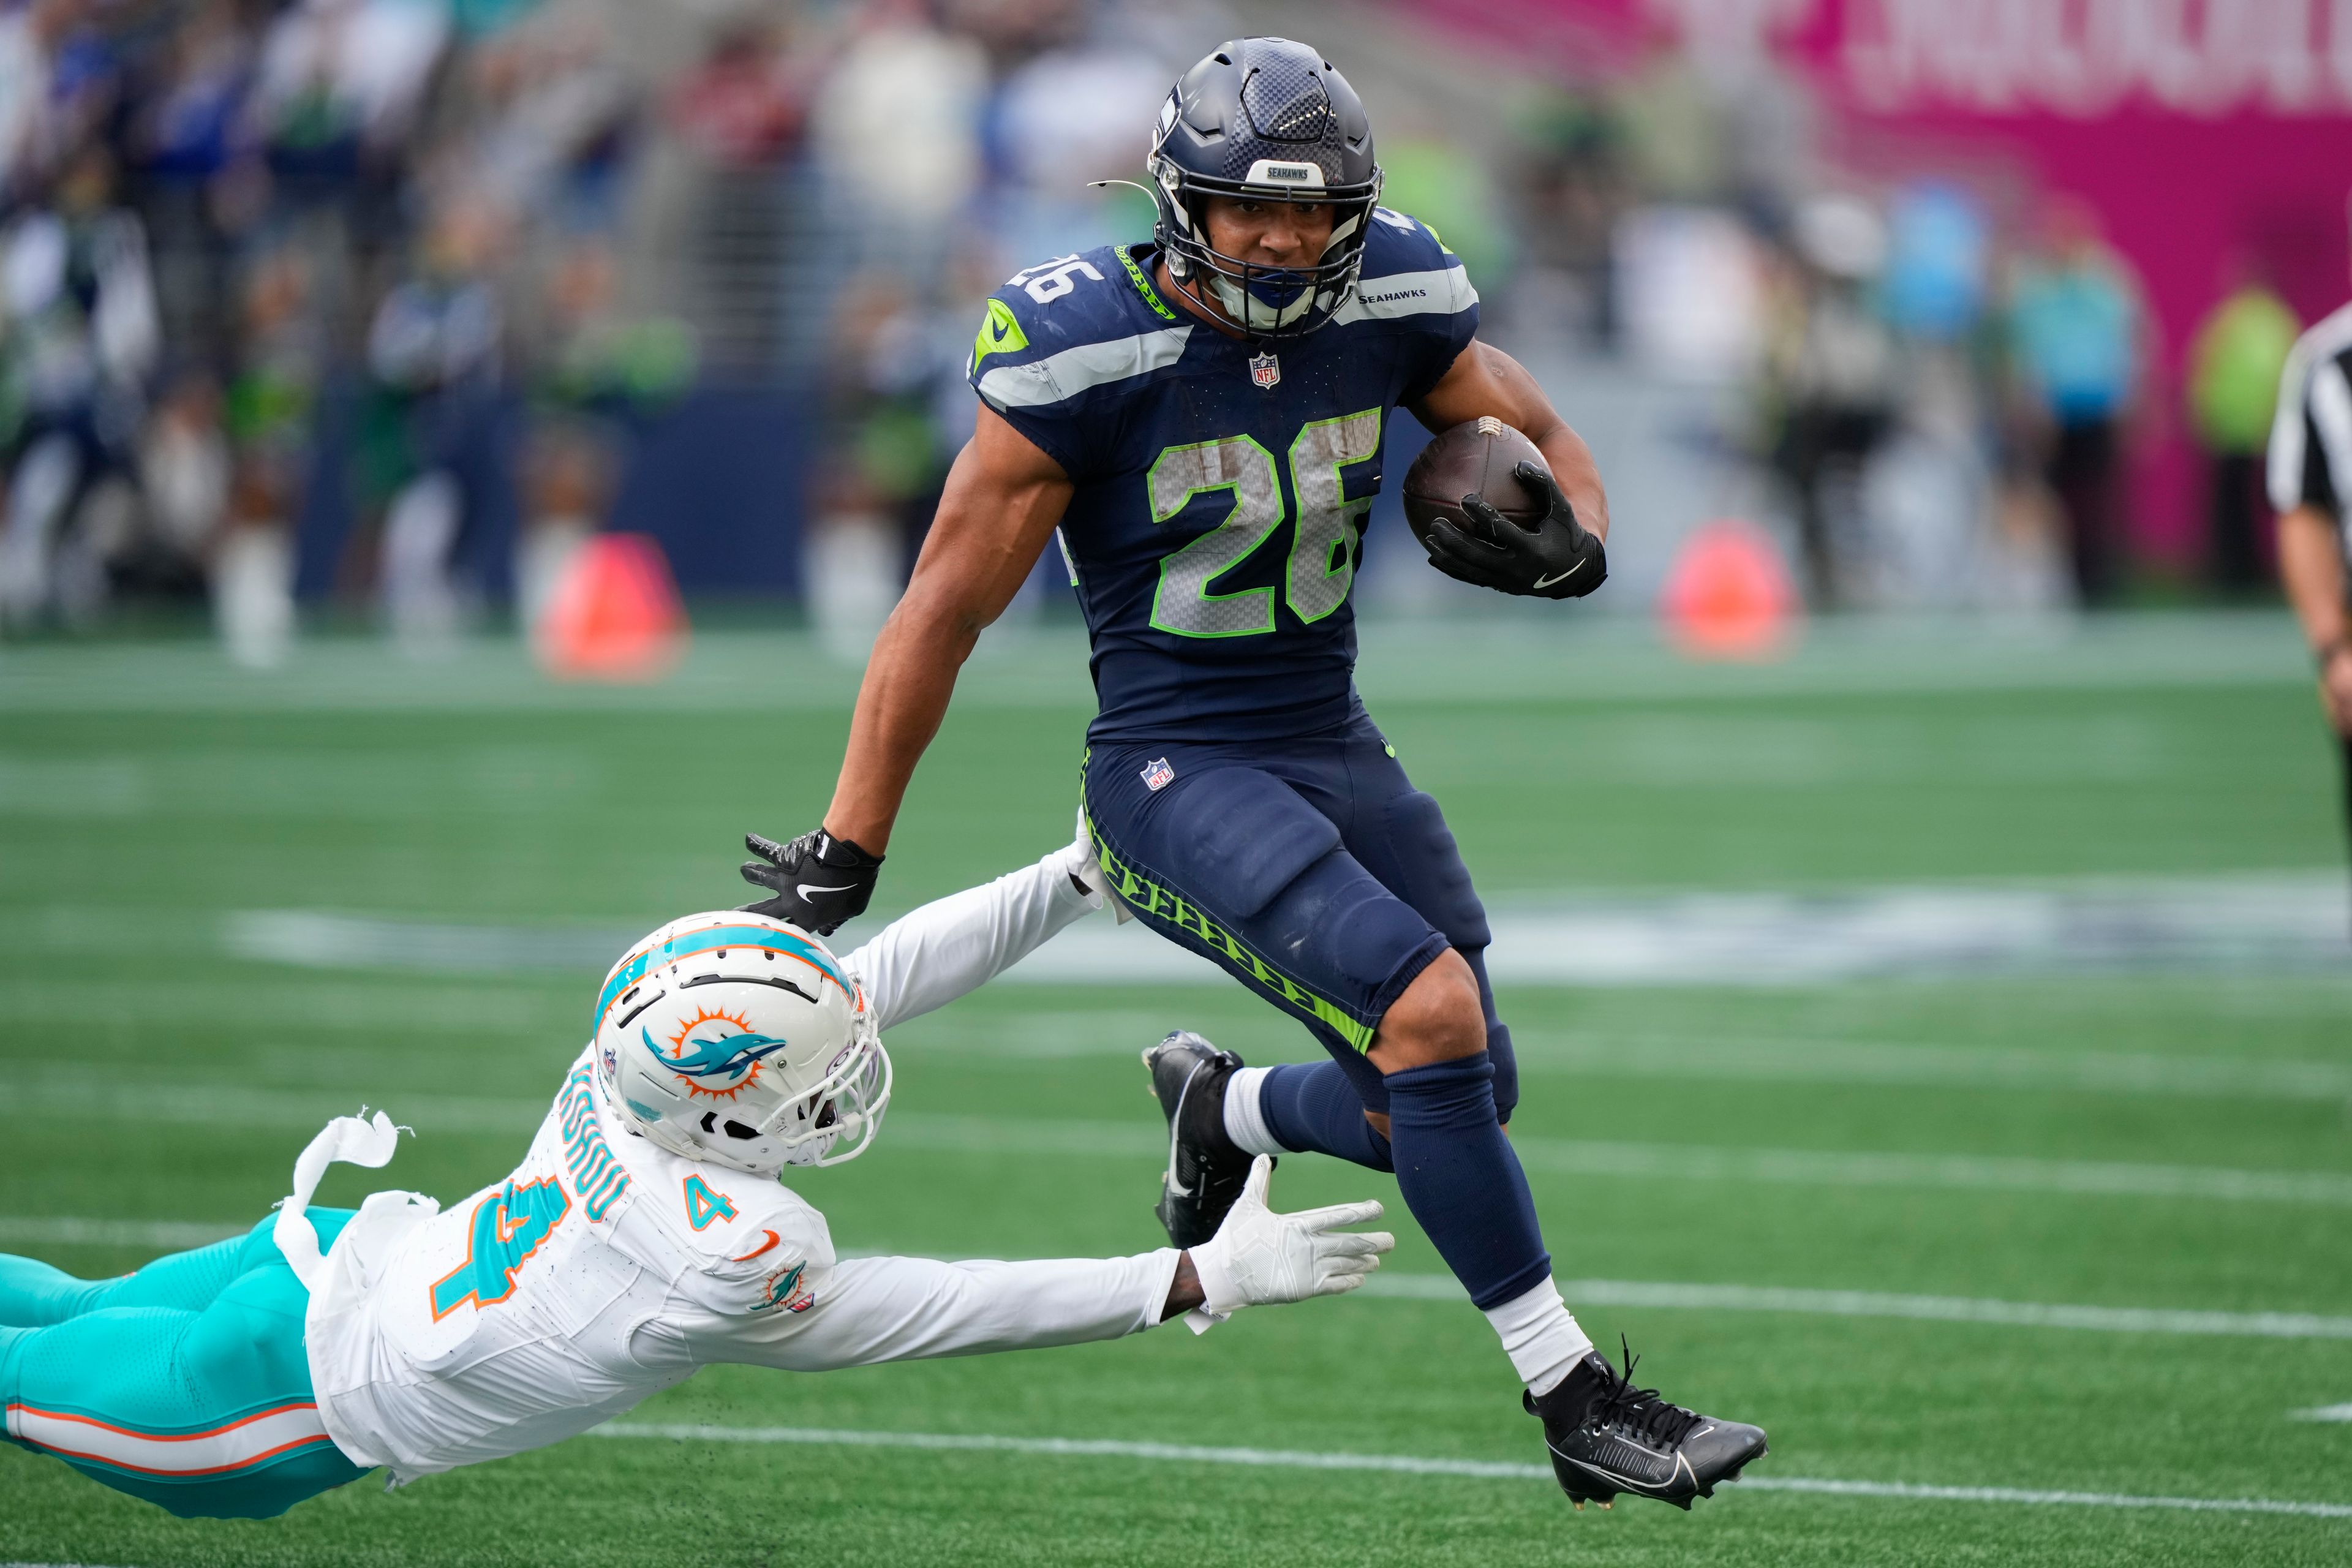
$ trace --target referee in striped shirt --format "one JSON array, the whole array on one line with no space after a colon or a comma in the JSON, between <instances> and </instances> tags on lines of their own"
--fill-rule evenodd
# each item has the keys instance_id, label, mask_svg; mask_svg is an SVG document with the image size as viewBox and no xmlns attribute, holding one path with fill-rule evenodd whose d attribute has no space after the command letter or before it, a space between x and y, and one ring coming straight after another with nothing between
<instances>
[{"instance_id":1,"label":"referee in striped shirt","mask_svg":"<svg viewBox=\"0 0 2352 1568\"><path fill-rule=\"evenodd\" d=\"M2352 500L2352 305L2345 305L2298 338L2286 362L2268 451L2267 489L2278 516L2278 558L2283 584L2314 651L2323 710L2344 748L2347 818L2352 820L2352 624L2347 624L2346 551Z\"/></svg>"}]
</instances>

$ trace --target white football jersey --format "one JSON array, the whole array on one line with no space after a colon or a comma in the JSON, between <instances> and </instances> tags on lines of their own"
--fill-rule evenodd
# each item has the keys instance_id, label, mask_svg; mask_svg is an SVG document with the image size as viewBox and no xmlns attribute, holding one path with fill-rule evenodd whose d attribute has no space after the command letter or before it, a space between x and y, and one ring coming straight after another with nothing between
<instances>
[{"instance_id":1,"label":"white football jersey","mask_svg":"<svg viewBox=\"0 0 2352 1568\"><path fill-rule=\"evenodd\" d=\"M632 1133L605 1097L587 1051L570 1069L525 1158L509 1176L444 1211L414 1194L377 1193L348 1225L316 1273L305 1331L315 1390L326 1430L352 1460L405 1478L529 1450L589 1429L713 1362L747 1362L800 1371L1115 1337L1158 1321L1179 1257L1171 1249L1119 1259L952 1263L910 1258L837 1259L824 1217L788 1187L671 1153ZM1089 907L1058 857L915 912L848 957L884 1026L940 1005L1003 970ZM298 1219L316 1174L289 1202Z\"/></svg>"},{"instance_id":2,"label":"white football jersey","mask_svg":"<svg viewBox=\"0 0 2352 1568\"><path fill-rule=\"evenodd\" d=\"M694 1363L649 1354L643 1331L656 1322L690 1340L720 1339L761 1314L803 1314L817 1301L836 1261L823 1216L783 1185L673 1155L630 1133L606 1108L589 1054L583 1052L522 1162L506 1179L436 1215L416 1205L382 1222L361 1218L350 1263L367 1269L348 1292L337 1268L321 1292L310 1353L325 1426L354 1461L415 1474L523 1451L583 1431L688 1375Z\"/></svg>"}]
</instances>

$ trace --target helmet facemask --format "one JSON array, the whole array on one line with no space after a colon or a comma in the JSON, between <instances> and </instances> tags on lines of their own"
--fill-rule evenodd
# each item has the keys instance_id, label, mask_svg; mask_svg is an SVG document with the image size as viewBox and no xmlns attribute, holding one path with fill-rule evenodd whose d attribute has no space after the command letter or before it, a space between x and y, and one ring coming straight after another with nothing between
<instances>
[{"instance_id":1,"label":"helmet facemask","mask_svg":"<svg viewBox=\"0 0 2352 1568\"><path fill-rule=\"evenodd\" d=\"M810 1168L844 1163L863 1154L877 1136L894 1087L894 1068L866 1013L860 1012L856 1037L825 1079L807 1095L778 1108L764 1138L781 1152L782 1165Z\"/></svg>"},{"instance_id":2,"label":"helmet facemask","mask_svg":"<svg viewBox=\"0 0 2352 1568\"><path fill-rule=\"evenodd\" d=\"M1381 184L1378 171L1368 184L1328 194L1314 189L1202 179L1156 155L1149 167L1160 212L1160 240L1171 277L1199 305L1211 303L1251 339L1304 336L1326 322L1353 292L1361 266L1366 231ZM1209 237L1205 213L1212 196L1241 200L1328 206L1333 210L1333 227L1320 255L1307 267L1274 268L1216 250Z\"/></svg>"}]
</instances>

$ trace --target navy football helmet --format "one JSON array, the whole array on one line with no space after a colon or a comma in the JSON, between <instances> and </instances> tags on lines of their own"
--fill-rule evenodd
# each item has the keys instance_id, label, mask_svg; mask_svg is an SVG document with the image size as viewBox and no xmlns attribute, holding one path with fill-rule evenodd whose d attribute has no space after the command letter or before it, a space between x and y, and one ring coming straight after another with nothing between
<instances>
[{"instance_id":1,"label":"navy football helmet","mask_svg":"<svg viewBox=\"0 0 2352 1568\"><path fill-rule=\"evenodd\" d=\"M1174 280L1199 303L1203 283L1225 315L1252 338L1297 338L1324 324L1355 289L1372 211L1382 184L1367 115L1356 92L1329 63L1306 45L1277 37L1249 37L1223 44L1181 77L1159 114L1147 166L1158 211L1155 235ZM1202 217L1209 196L1326 205L1335 208L1332 235L1321 257L1310 267L1273 268L1220 253L1210 245Z\"/></svg>"}]
</instances>

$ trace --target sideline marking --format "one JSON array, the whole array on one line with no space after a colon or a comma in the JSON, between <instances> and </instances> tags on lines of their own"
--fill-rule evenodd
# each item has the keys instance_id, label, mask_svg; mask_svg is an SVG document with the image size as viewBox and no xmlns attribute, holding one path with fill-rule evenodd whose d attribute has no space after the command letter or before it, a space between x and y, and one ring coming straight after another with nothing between
<instances>
[{"instance_id":1,"label":"sideline marking","mask_svg":"<svg viewBox=\"0 0 2352 1568\"><path fill-rule=\"evenodd\" d=\"M1061 1457L1109 1457L1267 1468L1367 1471L1518 1480L1554 1480L1549 1466L1508 1462L1223 1447L1204 1447L1105 1439L1035 1438L990 1435L929 1434L653 1423L613 1423L593 1429L590 1436L615 1438L1007 1452ZM1747 1476L1729 1488L1886 1499L2163 1510L2352 1519L2352 1505L2259 1499L2215 1499L1885 1482L1815 1478Z\"/></svg>"},{"instance_id":2,"label":"sideline marking","mask_svg":"<svg viewBox=\"0 0 2352 1568\"><path fill-rule=\"evenodd\" d=\"M2290 1411L2288 1418L2292 1420L2320 1423L2352 1423L2352 1404L2336 1405Z\"/></svg>"}]
</instances>

